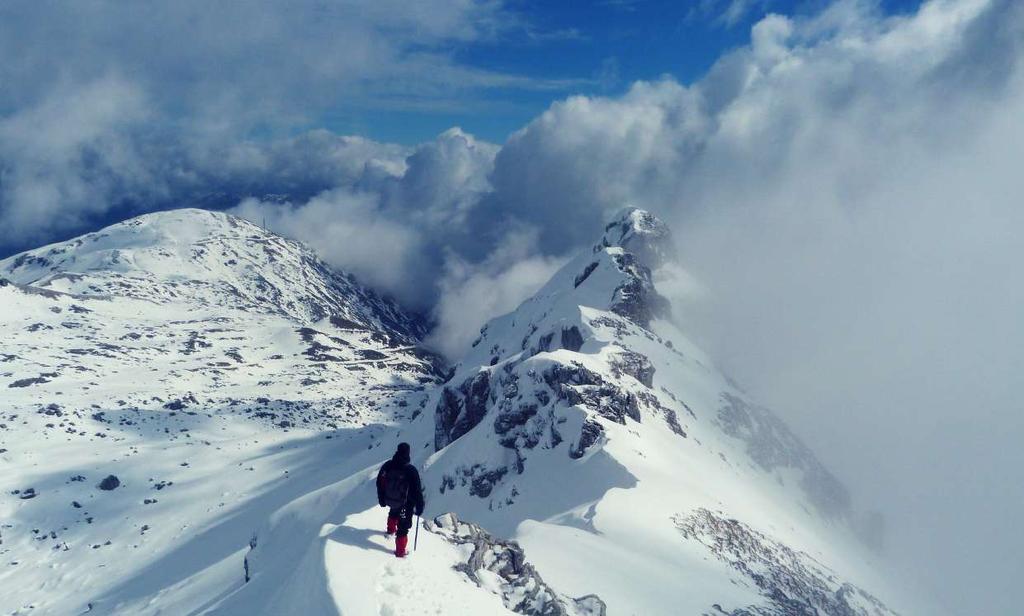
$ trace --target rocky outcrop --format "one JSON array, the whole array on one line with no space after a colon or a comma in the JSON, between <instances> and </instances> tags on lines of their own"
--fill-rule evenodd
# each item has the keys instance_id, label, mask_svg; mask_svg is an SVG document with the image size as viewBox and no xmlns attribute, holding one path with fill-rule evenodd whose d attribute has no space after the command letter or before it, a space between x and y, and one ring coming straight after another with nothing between
<instances>
[{"instance_id":1,"label":"rocky outcrop","mask_svg":"<svg viewBox=\"0 0 1024 616\"><path fill-rule=\"evenodd\" d=\"M896 614L871 594L850 583L840 583L835 573L805 553L794 550L734 519L726 519L702 508L688 515L676 516L673 521L685 540L700 542L716 557L739 573L744 582L751 584L765 597L765 603L726 610L716 603L713 613L735 616L896 616Z\"/></svg>"},{"instance_id":2,"label":"rocky outcrop","mask_svg":"<svg viewBox=\"0 0 1024 616\"><path fill-rule=\"evenodd\" d=\"M725 434L744 441L747 455L767 472L779 468L790 468L802 471L801 487L821 513L828 516L847 516L850 510L850 496L843 484L821 464L810 449L779 419L767 409L751 404L739 396L725 392L721 395L722 403L717 415L717 422Z\"/></svg>"},{"instance_id":3,"label":"rocky outcrop","mask_svg":"<svg viewBox=\"0 0 1024 616\"><path fill-rule=\"evenodd\" d=\"M657 292L651 279L650 270L645 266L630 252L614 255L616 265L620 271L628 275L625 281L615 289L610 306L611 311L632 321L645 328L649 327L651 321L656 318L667 318L671 312L669 302Z\"/></svg>"},{"instance_id":4,"label":"rocky outcrop","mask_svg":"<svg viewBox=\"0 0 1024 616\"><path fill-rule=\"evenodd\" d=\"M636 396L579 363L574 362L569 364L555 364L543 374L544 380L559 400L563 400L570 406L582 406L611 421L625 425L627 417L637 422L641 421L640 408Z\"/></svg>"},{"instance_id":5,"label":"rocky outcrop","mask_svg":"<svg viewBox=\"0 0 1024 616\"><path fill-rule=\"evenodd\" d=\"M639 353L624 349L611 360L610 365L615 376L618 377L623 374L631 376L648 388L652 388L655 369L650 360L645 356Z\"/></svg>"},{"instance_id":6,"label":"rocky outcrop","mask_svg":"<svg viewBox=\"0 0 1024 616\"><path fill-rule=\"evenodd\" d=\"M578 441L570 449L569 456L574 459L579 459L593 446L601 442L604 438L604 428L598 423L589 419L583 423Z\"/></svg>"},{"instance_id":7,"label":"rocky outcrop","mask_svg":"<svg viewBox=\"0 0 1024 616\"><path fill-rule=\"evenodd\" d=\"M622 210L606 225L602 239L598 245L600 247L618 246L635 255L638 261L649 269L655 270L676 257L675 246L670 229L663 221L646 211L630 207Z\"/></svg>"},{"instance_id":8,"label":"rocky outcrop","mask_svg":"<svg viewBox=\"0 0 1024 616\"><path fill-rule=\"evenodd\" d=\"M480 423L487 413L490 393L490 376L488 371L483 370L457 387L445 386L442 392L436 409L435 420L435 449L439 450L458 438Z\"/></svg>"},{"instance_id":9,"label":"rocky outcrop","mask_svg":"<svg viewBox=\"0 0 1024 616\"><path fill-rule=\"evenodd\" d=\"M574 279L574 287L578 288L593 272L597 268L599 264L597 261L593 261L586 266L583 271L576 275Z\"/></svg>"},{"instance_id":10,"label":"rocky outcrop","mask_svg":"<svg viewBox=\"0 0 1024 616\"><path fill-rule=\"evenodd\" d=\"M496 538L475 524L462 521L453 513L447 513L425 522L425 528L453 544L466 547L466 560L456 565L455 569L465 574L472 582L499 595L507 608L517 613L532 616L605 616L606 607L603 601L594 594L574 599L564 596L550 587L531 564L526 560L524 551L517 542Z\"/></svg>"},{"instance_id":11,"label":"rocky outcrop","mask_svg":"<svg viewBox=\"0 0 1024 616\"><path fill-rule=\"evenodd\" d=\"M115 490L117 488L121 485L121 483L118 477L114 475L108 475L97 486L100 490L109 491Z\"/></svg>"},{"instance_id":12,"label":"rocky outcrop","mask_svg":"<svg viewBox=\"0 0 1024 616\"><path fill-rule=\"evenodd\" d=\"M561 329L561 345L564 349L575 352L579 352L581 349L584 342L583 336L580 330L577 326L573 325L573 326Z\"/></svg>"}]
</instances>

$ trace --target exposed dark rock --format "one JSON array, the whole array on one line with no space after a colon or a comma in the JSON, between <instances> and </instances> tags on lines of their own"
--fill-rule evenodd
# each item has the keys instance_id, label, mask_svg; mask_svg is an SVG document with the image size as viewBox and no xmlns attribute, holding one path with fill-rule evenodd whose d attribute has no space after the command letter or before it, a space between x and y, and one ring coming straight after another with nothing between
<instances>
[{"instance_id":1,"label":"exposed dark rock","mask_svg":"<svg viewBox=\"0 0 1024 616\"><path fill-rule=\"evenodd\" d=\"M536 415L538 411L538 407L533 404L525 404L516 406L513 410L498 413L494 423L494 430L496 434L509 437L500 441L503 446L510 448L514 448L519 432L513 432L513 429L525 425L530 419ZM529 443L525 446L530 447ZM536 445L535 441L532 445Z\"/></svg>"},{"instance_id":2,"label":"exposed dark rock","mask_svg":"<svg viewBox=\"0 0 1024 616\"><path fill-rule=\"evenodd\" d=\"M62 407L52 402L38 412L38 413L49 416L62 417L64 414Z\"/></svg>"},{"instance_id":3,"label":"exposed dark rock","mask_svg":"<svg viewBox=\"0 0 1024 616\"><path fill-rule=\"evenodd\" d=\"M572 405L583 406L610 420L624 425L626 416L640 423L641 419L639 406L636 396L612 383L606 382L599 374L584 367L576 362L569 364L556 364L542 374L545 381L558 398Z\"/></svg>"},{"instance_id":4,"label":"exposed dark rock","mask_svg":"<svg viewBox=\"0 0 1024 616\"><path fill-rule=\"evenodd\" d=\"M191 394L182 398L171 401L163 405L163 408L174 411L182 410L192 405L198 404L198 400Z\"/></svg>"},{"instance_id":5,"label":"exposed dark rock","mask_svg":"<svg viewBox=\"0 0 1024 616\"><path fill-rule=\"evenodd\" d=\"M594 270L598 267L599 263L595 261L596 262L592 262L585 267L583 271L574 278L574 287L579 287L591 274Z\"/></svg>"},{"instance_id":6,"label":"exposed dark rock","mask_svg":"<svg viewBox=\"0 0 1024 616\"><path fill-rule=\"evenodd\" d=\"M10 388L21 388L33 385L48 383L52 378L58 376L58 373L54 372L43 373L36 377L21 379L12 382L7 386Z\"/></svg>"},{"instance_id":7,"label":"exposed dark rock","mask_svg":"<svg viewBox=\"0 0 1024 616\"><path fill-rule=\"evenodd\" d=\"M109 491L113 490L119 487L121 483L118 477L114 475L108 475L97 486L100 490Z\"/></svg>"},{"instance_id":8,"label":"exposed dark rock","mask_svg":"<svg viewBox=\"0 0 1024 616\"><path fill-rule=\"evenodd\" d=\"M637 396L643 404L657 414L661 416L672 431L680 436L685 438L687 436L679 422L677 413L672 409L665 406L660 402L655 394L651 392L643 392Z\"/></svg>"},{"instance_id":9,"label":"exposed dark rock","mask_svg":"<svg viewBox=\"0 0 1024 616\"><path fill-rule=\"evenodd\" d=\"M435 449L439 450L466 433L481 421L487 413L487 405L490 393L490 377L488 371L481 371L471 378L466 380L457 388L444 386L435 414Z\"/></svg>"},{"instance_id":10,"label":"exposed dark rock","mask_svg":"<svg viewBox=\"0 0 1024 616\"><path fill-rule=\"evenodd\" d=\"M584 341L583 337L578 327L574 325L572 326L561 330L561 347L570 351L577 352L581 349Z\"/></svg>"},{"instance_id":11,"label":"exposed dark rock","mask_svg":"<svg viewBox=\"0 0 1024 616\"><path fill-rule=\"evenodd\" d=\"M627 281L621 284L614 292L610 308L612 312L627 318L647 329L654 318L667 317L670 313L670 306L668 301L658 293L654 287L649 270L638 262L632 254L624 253L614 257L619 270L628 275Z\"/></svg>"},{"instance_id":12,"label":"exposed dark rock","mask_svg":"<svg viewBox=\"0 0 1024 616\"><path fill-rule=\"evenodd\" d=\"M361 349L356 351L356 355L362 359L367 360L380 360L385 359L388 357L386 354L370 349Z\"/></svg>"},{"instance_id":13,"label":"exposed dark rock","mask_svg":"<svg viewBox=\"0 0 1024 616\"><path fill-rule=\"evenodd\" d=\"M578 442L570 449L569 456L575 459L581 458L589 448L603 439L604 429L599 423L588 418L582 426Z\"/></svg>"},{"instance_id":14,"label":"exposed dark rock","mask_svg":"<svg viewBox=\"0 0 1024 616\"><path fill-rule=\"evenodd\" d=\"M592 327L605 327L611 329L614 333L615 337L620 339L628 332L629 322L623 318L615 317L608 317L602 316L594 319L589 322Z\"/></svg>"},{"instance_id":15,"label":"exposed dark rock","mask_svg":"<svg viewBox=\"0 0 1024 616\"><path fill-rule=\"evenodd\" d=\"M472 475L472 479L469 491L471 495L483 498L488 497L496 484L508 473L508 467L503 467L480 472L475 466Z\"/></svg>"},{"instance_id":16,"label":"exposed dark rock","mask_svg":"<svg viewBox=\"0 0 1024 616\"><path fill-rule=\"evenodd\" d=\"M181 354L190 355L198 351L199 349L212 347L212 344L206 341L199 332L195 331L189 333L189 337L185 342Z\"/></svg>"},{"instance_id":17,"label":"exposed dark rock","mask_svg":"<svg viewBox=\"0 0 1024 616\"><path fill-rule=\"evenodd\" d=\"M332 315L330 318L330 322L333 326L341 329L364 330L368 329L365 325L339 315Z\"/></svg>"},{"instance_id":18,"label":"exposed dark rock","mask_svg":"<svg viewBox=\"0 0 1024 616\"><path fill-rule=\"evenodd\" d=\"M653 385L653 377L655 372L655 368L649 359L645 356L639 353L623 349L610 361L610 366L614 374L617 376L624 374L631 376L650 389Z\"/></svg>"}]
</instances>

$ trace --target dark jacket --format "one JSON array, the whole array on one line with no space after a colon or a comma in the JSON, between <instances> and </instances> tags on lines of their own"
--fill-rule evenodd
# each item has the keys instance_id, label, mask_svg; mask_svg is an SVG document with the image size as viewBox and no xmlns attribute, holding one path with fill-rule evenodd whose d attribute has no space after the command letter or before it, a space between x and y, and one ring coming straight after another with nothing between
<instances>
[{"instance_id":1,"label":"dark jacket","mask_svg":"<svg viewBox=\"0 0 1024 616\"><path fill-rule=\"evenodd\" d=\"M384 487L386 474L394 472L400 472L405 474L409 485L406 507L411 507L417 515L421 515L425 506L423 491L418 471L410 462L409 457L401 452L396 452L392 459L384 463L379 472L376 480L378 501L381 506L385 505Z\"/></svg>"}]
</instances>

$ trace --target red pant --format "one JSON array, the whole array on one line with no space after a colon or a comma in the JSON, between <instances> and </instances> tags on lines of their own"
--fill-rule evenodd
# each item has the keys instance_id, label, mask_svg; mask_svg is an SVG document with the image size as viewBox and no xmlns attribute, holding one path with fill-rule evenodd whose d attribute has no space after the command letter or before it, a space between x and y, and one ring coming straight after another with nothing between
<instances>
[{"instance_id":1,"label":"red pant","mask_svg":"<svg viewBox=\"0 0 1024 616\"><path fill-rule=\"evenodd\" d=\"M397 536L402 537L406 537L412 526L412 508L407 506L406 507L396 508L392 507L389 512L387 523L387 533L392 534L397 532Z\"/></svg>"}]
</instances>

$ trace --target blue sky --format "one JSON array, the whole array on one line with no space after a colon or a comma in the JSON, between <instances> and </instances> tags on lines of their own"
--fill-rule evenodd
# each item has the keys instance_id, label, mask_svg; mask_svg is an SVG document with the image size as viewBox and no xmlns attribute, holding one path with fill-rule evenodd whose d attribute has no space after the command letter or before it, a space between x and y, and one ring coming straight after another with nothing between
<instances>
[{"instance_id":1,"label":"blue sky","mask_svg":"<svg viewBox=\"0 0 1024 616\"><path fill-rule=\"evenodd\" d=\"M426 141L455 125L483 139L500 143L557 100L573 94L614 95L622 92L635 80L655 80L667 75L683 83L691 83L704 75L717 59L730 50L749 43L751 26L770 12L799 17L819 11L829 3L822 0L601 0L593 2L525 0L508 4L519 22L492 39L452 46L451 53L456 62L496 72L519 75L538 80L566 81L565 87L496 89L462 101L458 109L370 109L343 104L332 108L314 122L339 133L364 135L382 141L412 144ZM913 12L921 0L880 0L878 10L888 14Z\"/></svg>"}]
</instances>

